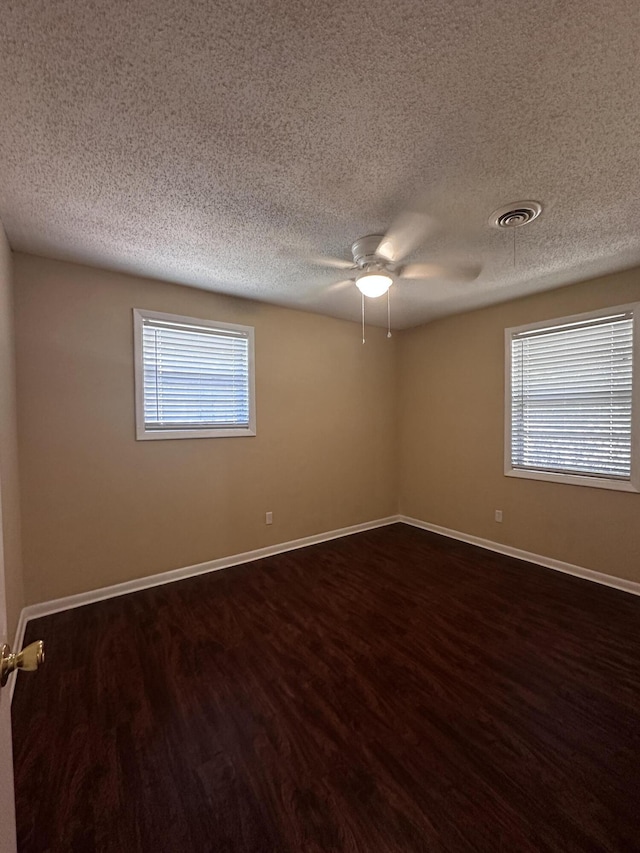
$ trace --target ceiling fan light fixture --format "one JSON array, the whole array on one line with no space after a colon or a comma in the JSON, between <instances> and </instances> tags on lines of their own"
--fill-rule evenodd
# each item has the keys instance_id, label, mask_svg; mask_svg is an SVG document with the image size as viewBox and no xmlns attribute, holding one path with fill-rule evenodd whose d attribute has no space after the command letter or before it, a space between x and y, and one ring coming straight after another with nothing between
<instances>
[{"instance_id":1,"label":"ceiling fan light fixture","mask_svg":"<svg viewBox=\"0 0 640 853\"><path fill-rule=\"evenodd\" d=\"M366 296L370 298L376 298L385 294L393 283L394 279L392 275L380 269L374 269L376 270L364 271L358 274L356 278L356 284L359 290Z\"/></svg>"}]
</instances>

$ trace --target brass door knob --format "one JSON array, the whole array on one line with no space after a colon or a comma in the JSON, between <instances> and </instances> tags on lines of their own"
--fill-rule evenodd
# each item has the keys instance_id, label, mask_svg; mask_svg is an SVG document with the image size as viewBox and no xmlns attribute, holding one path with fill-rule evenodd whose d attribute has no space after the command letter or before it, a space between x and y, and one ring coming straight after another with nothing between
<instances>
[{"instance_id":1,"label":"brass door knob","mask_svg":"<svg viewBox=\"0 0 640 853\"><path fill-rule=\"evenodd\" d=\"M11 672L17 669L21 669L27 671L35 671L45 660L43 640L39 640L24 648L21 652L14 654L11 653L9 645L3 644L1 648L0 673L0 686L4 686Z\"/></svg>"}]
</instances>

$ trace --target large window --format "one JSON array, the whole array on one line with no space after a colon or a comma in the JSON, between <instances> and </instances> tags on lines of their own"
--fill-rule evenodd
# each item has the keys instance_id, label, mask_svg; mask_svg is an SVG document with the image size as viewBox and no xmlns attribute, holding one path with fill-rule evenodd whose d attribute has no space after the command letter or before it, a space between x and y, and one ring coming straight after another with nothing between
<instances>
[{"instance_id":1,"label":"large window","mask_svg":"<svg viewBox=\"0 0 640 853\"><path fill-rule=\"evenodd\" d=\"M606 311L506 330L506 412L505 471L507 475L638 492L640 483L637 421L640 415L637 373L639 342L635 330L639 305L631 305Z\"/></svg>"},{"instance_id":2,"label":"large window","mask_svg":"<svg viewBox=\"0 0 640 853\"><path fill-rule=\"evenodd\" d=\"M151 439L250 436L255 434L254 355L254 331L252 327L234 325L134 309L134 321L137 439Z\"/></svg>"}]
</instances>

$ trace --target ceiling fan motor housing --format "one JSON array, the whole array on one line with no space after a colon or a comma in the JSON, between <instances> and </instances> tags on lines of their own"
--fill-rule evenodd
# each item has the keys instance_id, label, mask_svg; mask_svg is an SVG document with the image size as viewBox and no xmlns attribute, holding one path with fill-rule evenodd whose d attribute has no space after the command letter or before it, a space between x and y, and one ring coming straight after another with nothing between
<instances>
[{"instance_id":1,"label":"ceiling fan motor housing","mask_svg":"<svg viewBox=\"0 0 640 853\"><path fill-rule=\"evenodd\" d=\"M356 240L352 245L351 249L354 261L358 267L363 268L370 264L375 264L380 266L384 266L384 261L376 255L378 247L383 239L383 235L369 235Z\"/></svg>"}]
</instances>

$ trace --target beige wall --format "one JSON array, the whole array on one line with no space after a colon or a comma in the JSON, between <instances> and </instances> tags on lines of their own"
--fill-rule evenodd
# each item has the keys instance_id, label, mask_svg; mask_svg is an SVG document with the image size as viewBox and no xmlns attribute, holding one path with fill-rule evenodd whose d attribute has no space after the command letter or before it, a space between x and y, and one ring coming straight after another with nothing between
<instances>
[{"instance_id":1,"label":"beige wall","mask_svg":"<svg viewBox=\"0 0 640 853\"><path fill-rule=\"evenodd\" d=\"M434 322L401 335L398 354L399 398L400 512L411 517L619 577L640 581L640 495L507 477L503 476L504 396L504 328L640 300L640 271L634 270ZM494 509L503 509L503 524L494 522Z\"/></svg>"},{"instance_id":2,"label":"beige wall","mask_svg":"<svg viewBox=\"0 0 640 853\"><path fill-rule=\"evenodd\" d=\"M364 347L356 324L106 271L16 254L15 265L21 471L26 599L30 604L391 515L396 510L395 339L388 341L383 330L371 329ZM252 325L256 328L257 437L247 438L135 441L132 324L132 307ZM263 522L267 509L275 514L272 527Z\"/></svg>"},{"instance_id":3,"label":"beige wall","mask_svg":"<svg viewBox=\"0 0 640 853\"><path fill-rule=\"evenodd\" d=\"M2 546L4 550L4 561L8 636L12 644L20 612L24 603L23 594L17 440L13 294L12 277L12 256L1 223L0 225L0 489L2 508Z\"/></svg>"},{"instance_id":4,"label":"beige wall","mask_svg":"<svg viewBox=\"0 0 640 853\"><path fill-rule=\"evenodd\" d=\"M18 254L14 256L18 373L18 397L25 591L29 604L391 515L395 512L602 572L640 581L640 495L511 478L503 476L504 328L640 300L640 271L629 272L441 320L387 339L383 330L372 329L363 348L355 324L140 278ZM256 329L258 434L255 438L135 442L131 308L138 307L253 325ZM15 621L22 591L17 583L10 595ZM263 524L266 510L274 511L274 525ZM493 520L496 507L505 512L502 525Z\"/></svg>"}]
</instances>

